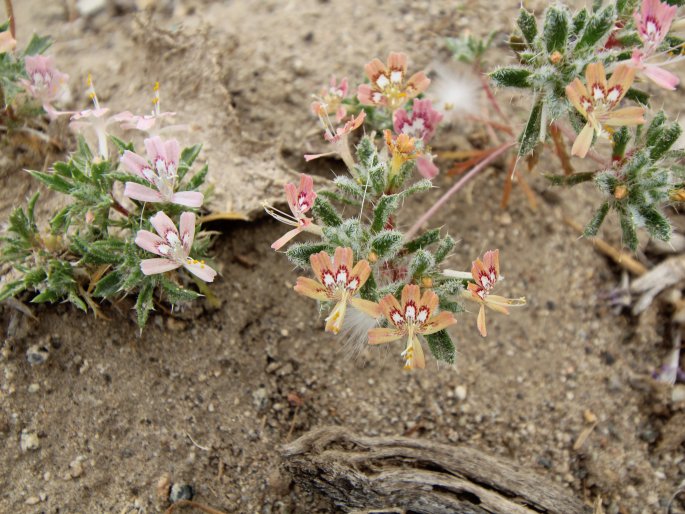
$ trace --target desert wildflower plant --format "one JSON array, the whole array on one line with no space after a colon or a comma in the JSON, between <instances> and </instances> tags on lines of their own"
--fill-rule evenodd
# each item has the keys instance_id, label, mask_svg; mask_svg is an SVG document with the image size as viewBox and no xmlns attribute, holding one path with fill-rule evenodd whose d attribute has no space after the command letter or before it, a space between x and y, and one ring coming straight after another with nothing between
<instances>
[{"instance_id":1,"label":"desert wildflower plant","mask_svg":"<svg viewBox=\"0 0 685 514\"><path fill-rule=\"evenodd\" d=\"M279 221L294 227L273 243L272 249L285 251L287 257L308 274L297 279L295 292L318 301L325 315L325 331L351 337L357 343L375 345L402 341L405 345L397 350L406 370L426 367L424 347L439 361L454 364L456 355L455 347L446 329L457 321L454 315L464 310L460 302L465 292L476 284L489 294L488 278L445 269L443 263L456 243L449 234L433 229L418 235L409 235L398 227L397 212L408 197L428 191L438 171L428 145L444 115L435 109L429 99L420 97L429 87L430 79L421 71L410 74L408 57L401 53L391 53L385 62L374 58L364 69L368 81L357 86L356 97L348 94L350 87L347 79L335 80L317 96L311 108L322 124L324 139L334 147L331 153L304 156L309 160L332 154L338 155L346 166L348 174L337 176L331 185L315 191L313 178L302 173L299 184L285 184L285 198L292 214L286 214L267 204L265 210ZM506 305L522 305L526 301L483 295L478 301L507 314ZM499 277L498 260L492 281L492 287ZM350 138L360 136L353 152ZM368 134L360 134L368 126Z\"/></svg>"},{"instance_id":2,"label":"desert wildflower plant","mask_svg":"<svg viewBox=\"0 0 685 514\"><path fill-rule=\"evenodd\" d=\"M176 304L193 300L208 292L205 283L214 281L217 272L205 261L210 241L210 235L199 230L197 213L204 203L203 186L208 170L206 166L194 170L194 163L201 150L201 145L181 149L176 139L165 139L149 132L172 114L159 112L159 83L153 86L153 112L149 115L134 115L127 111L114 115L99 102L92 77L88 76L86 94L93 106L77 112L61 111L57 106L67 86L68 76L56 68L52 58L37 54L48 46L47 40L34 38L28 49L18 54L5 39L5 51L0 58L13 73L1 69L6 110L16 104L37 104L51 120L62 116L70 118L70 127L77 133L75 149L65 161L56 162L46 171L27 171L54 192L70 197L61 209L44 220L38 218L39 194L35 193L24 207L19 207L12 212L0 252L0 260L11 266L0 293L0 300L22 295L34 303L68 301L80 309L103 315L99 304L103 299L113 301L129 296L135 297L136 319L141 328L146 324L151 310L161 301ZM136 149L133 143L114 135L130 136L132 130L144 133L144 152Z\"/></svg>"},{"instance_id":3,"label":"desert wildflower plant","mask_svg":"<svg viewBox=\"0 0 685 514\"><path fill-rule=\"evenodd\" d=\"M585 228L584 235L595 236L610 210L617 212L624 246L637 250L639 228L645 228L652 237L668 241L671 235L671 224L663 212L668 205L683 200L683 149L673 149L683 130L677 121L669 122L664 111L651 111L650 95L642 88L652 83L667 94L677 86L679 78L667 69L682 59L684 43L672 30L677 23L678 1L645 0L641 1L618 0L607 5L600 1L594 1L592 7L572 12L562 4L552 5L545 10L541 24L532 13L522 8L509 42L517 61L515 65L501 67L488 74L494 86L530 92L530 113L517 140L517 163L524 158L533 169L545 147L551 147L558 158L564 174L550 173L546 175L554 185L573 186L592 180L605 198ZM598 164L593 171L575 172L569 159L565 137L573 141L570 154Z\"/></svg>"}]
</instances>

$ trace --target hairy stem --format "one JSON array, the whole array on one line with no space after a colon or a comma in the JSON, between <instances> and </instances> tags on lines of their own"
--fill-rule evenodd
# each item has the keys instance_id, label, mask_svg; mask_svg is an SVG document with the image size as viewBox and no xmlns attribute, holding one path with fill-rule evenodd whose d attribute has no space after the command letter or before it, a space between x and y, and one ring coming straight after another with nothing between
<instances>
[{"instance_id":1,"label":"hairy stem","mask_svg":"<svg viewBox=\"0 0 685 514\"><path fill-rule=\"evenodd\" d=\"M476 165L457 182L428 210L418 219L405 235L405 240L410 240L431 217L446 203L449 198L461 189L476 175L485 168L493 161L517 143L512 141L504 144L498 148Z\"/></svg>"}]
</instances>

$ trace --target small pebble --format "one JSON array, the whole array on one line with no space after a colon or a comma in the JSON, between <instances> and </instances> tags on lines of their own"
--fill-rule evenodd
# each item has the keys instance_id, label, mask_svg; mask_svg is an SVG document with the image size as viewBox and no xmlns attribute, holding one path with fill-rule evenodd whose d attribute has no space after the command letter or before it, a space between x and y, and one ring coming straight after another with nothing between
<instances>
[{"instance_id":1,"label":"small pebble","mask_svg":"<svg viewBox=\"0 0 685 514\"><path fill-rule=\"evenodd\" d=\"M20 443L20 449L25 452L28 451L34 451L40 448L40 442L38 436L35 432L30 432L25 430L21 432Z\"/></svg>"},{"instance_id":2,"label":"small pebble","mask_svg":"<svg viewBox=\"0 0 685 514\"><path fill-rule=\"evenodd\" d=\"M180 500L192 500L194 493L192 486L185 484L173 484L170 491L169 496L169 501L174 503Z\"/></svg>"},{"instance_id":3,"label":"small pebble","mask_svg":"<svg viewBox=\"0 0 685 514\"><path fill-rule=\"evenodd\" d=\"M25 500L25 504L30 505L35 505L41 502L40 498L35 496L31 496Z\"/></svg>"},{"instance_id":4,"label":"small pebble","mask_svg":"<svg viewBox=\"0 0 685 514\"><path fill-rule=\"evenodd\" d=\"M455 394L456 398L460 401L464 401L466 399L467 395L467 390L466 386L462 385L460 385L455 388Z\"/></svg>"},{"instance_id":5,"label":"small pebble","mask_svg":"<svg viewBox=\"0 0 685 514\"><path fill-rule=\"evenodd\" d=\"M48 349L43 346L36 345L32 345L26 352L26 356L29 364L34 365L40 365L46 362L48 358L49 354Z\"/></svg>"},{"instance_id":6,"label":"small pebble","mask_svg":"<svg viewBox=\"0 0 685 514\"><path fill-rule=\"evenodd\" d=\"M72 478L76 478L80 477L83 473L83 466L81 460L78 457L69 464L70 470L70 475Z\"/></svg>"},{"instance_id":7,"label":"small pebble","mask_svg":"<svg viewBox=\"0 0 685 514\"><path fill-rule=\"evenodd\" d=\"M40 385L36 383L33 383L29 385L28 390L29 393L35 393L39 391L40 389Z\"/></svg>"}]
</instances>

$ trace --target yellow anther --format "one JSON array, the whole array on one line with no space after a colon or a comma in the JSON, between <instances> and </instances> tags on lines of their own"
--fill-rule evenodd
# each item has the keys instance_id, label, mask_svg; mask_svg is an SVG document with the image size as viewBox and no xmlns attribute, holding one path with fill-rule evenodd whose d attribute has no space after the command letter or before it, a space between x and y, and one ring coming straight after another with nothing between
<instances>
[{"instance_id":1,"label":"yellow anther","mask_svg":"<svg viewBox=\"0 0 685 514\"><path fill-rule=\"evenodd\" d=\"M159 90L160 86L160 85L159 81L156 81L153 87L153 91L157 92Z\"/></svg>"},{"instance_id":2,"label":"yellow anther","mask_svg":"<svg viewBox=\"0 0 685 514\"><path fill-rule=\"evenodd\" d=\"M92 87L92 76L89 72L87 78L87 85L88 87Z\"/></svg>"},{"instance_id":3,"label":"yellow anther","mask_svg":"<svg viewBox=\"0 0 685 514\"><path fill-rule=\"evenodd\" d=\"M153 97L152 102L153 105L155 105L159 103L159 97Z\"/></svg>"}]
</instances>

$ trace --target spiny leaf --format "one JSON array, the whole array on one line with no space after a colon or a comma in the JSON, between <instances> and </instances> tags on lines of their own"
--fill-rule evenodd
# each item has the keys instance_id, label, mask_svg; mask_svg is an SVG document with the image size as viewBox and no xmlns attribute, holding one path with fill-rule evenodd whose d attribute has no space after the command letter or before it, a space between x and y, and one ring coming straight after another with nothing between
<instances>
[{"instance_id":1,"label":"spiny leaf","mask_svg":"<svg viewBox=\"0 0 685 514\"><path fill-rule=\"evenodd\" d=\"M34 33L31 39L25 49L24 52L25 55L32 56L44 53L51 45L52 41L50 37L42 37Z\"/></svg>"},{"instance_id":2,"label":"spiny leaf","mask_svg":"<svg viewBox=\"0 0 685 514\"><path fill-rule=\"evenodd\" d=\"M519 16L517 20L517 24L520 30L526 41L529 45L533 43L535 38L537 34L537 23L534 15L522 8L519 13Z\"/></svg>"},{"instance_id":3,"label":"spiny leaf","mask_svg":"<svg viewBox=\"0 0 685 514\"><path fill-rule=\"evenodd\" d=\"M436 263L442 262L452 250L455 244L455 240L450 236L446 235L441 241L436 250L434 255Z\"/></svg>"},{"instance_id":4,"label":"spiny leaf","mask_svg":"<svg viewBox=\"0 0 685 514\"><path fill-rule=\"evenodd\" d=\"M51 189L68 195L72 190L74 184L72 184L57 174L39 171L29 170L29 173L34 177L42 182Z\"/></svg>"},{"instance_id":5,"label":"spiny leaf","mask_svg":"<svg viewBox=\"0 0 685 514\"><path fill-rule=\"evenodd\" d=\"M581 37L576 44L575 51L592 49L601 39L608 35L610 31L615 24L616 18L616 13L613 5L609 5L601 11L592 15L589 20Z\"/></svg>"},{"instance_id":6,"label":"spiny leaf","mask_svg":"<svg viewBox=\"0 0 685 514\"><path fill-rule=\"evenodd\" d=\"M137 315L137 323L141 330L143 329L147 322L150 312L154 307L153 301L154 285L152 281L147 281L139 291L135 307Z\"/></svg>"},{"instance_id":7,"label":"spiny leaf","mask_svg":"<svg viewBox=\"0 0 685 514\"><path fill-rule=\"evenodd\" d=\"M393 230L383 230L374 236L370 245L373 252L375 252L380 260L387 260L395 257L402 247L403 235L401 232Z\"/></svg>"},{"instance_id":8,"label":"spiny leaf","mask_svg":"<svg viewBox=\"0 0 685 514\"><path fill-rule=\"evenodd\" d=\"M503 67L494 71L489 75L495 86L500 87L529 88L531 85L530 79L531 71L522 67Z\"/></svg>"},{"instance_id":9,"label":"spiny leaf","mask_svg":"<svg viewBox=\"0 0 685 514\"><path fill-rule=\"evenodd\" d=\"M411 277L416 278L420 277L424 275L435 267L435 259L431 252L424 249L418 249L409 264L409 273Z\"/></svg>"},{"instance_id":10,"label":"spiny leaf","mask_svg":"<svg viewBox=\"0 0 685 514\"><path fill-rule=\"evenodd\" d=\"M397 195L383 195L376 204L373 215L373 221L371 227L372 232L376 233L384 228L390 216L399 206L399 199Z\"/></svg>"},{"instance_id":11,"label":"spiny leaf","mask_svg":"<svg viewBox=\"0 0 685 514\"><path fill-rule=\"evenodd\" d=\"M412 253L417 250L428 246L436 242L440 239L440 229L438 228L429 230L420 236L406 243L404 247L407 252Z\"/></svg>"},{"instance_id":12,"label":"spiny leaf","mask_svg":"<svg viewBox=\"0 0 685 514\"><path fill-rule=\"evenodd\" d=\"M332 227L338 227L343 221L341 217L330 202L321 196L317 196L317 197L312 208L312 212L316 218L320 220L325 226Z\"/></svg>"},{"instance_id":13,"label":"spiny leaf","mask_svg":"<svg viewBox=\"0 0 685 514\"><path fill-rule=\"evenodd\" d=\"M519 138L519 157L524 157L532 152L540 139L543 104L542 100L540 98L534 106L532 110L525 128L524 129Z\"/></svg>"},{"instance_id":14,"label":"spiny leaf","mask_svg":"<svg viewBox=\"0 0 685 514\"><path fill-rule=\"evenodd\" d=\"M309 259L312 254L329 250L329 245L325 243L296 243L298 244L291 245L285 253L287 257L292 263L301 268L307 268L311 265Z\"/></svg>"},{"instance_id":15,"label":"spiny leaf","mask_svg":"<svg viewBox=\"0 0 685 514\"><path fill-rule=\"evenodd\" d=\"M437 360L445 362L449 364L454 364L456 355L456 349L449 335L446 330L441 330L441 331L425 336L430 350L432 354Z\"/></svg>"},{"instance_id":16,"label":"spiny leaf","mask_svg":"<svg viewBox=\"0 0 685 514\"><path fill-rule=\"evenodd\" d=\"M585 227L583 233L583 237L593 237L597 235L598 231L605 219L609 211L610 206L608 202L604 202L597 211L592 218Z\"/></svg>"},{"instance_id":17,"label":"spiny leaf","mask_svg":"<svg viewBox=\"0 0 685 514\"><path fill-rule=\"evenodd\" d=\"M565 49L569 31L569 22L567 12L561 8L557 7L550 7L547 11L546 17L543 30L543 38L547 52L550 54L556 51L563 52Z\"/></svg>"}]
</instances>

